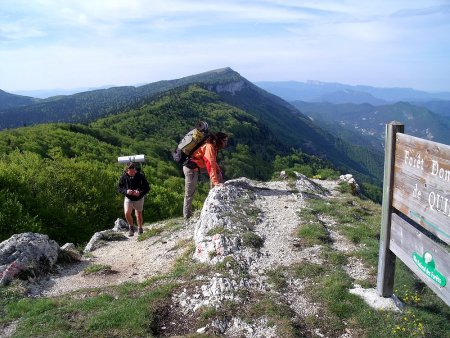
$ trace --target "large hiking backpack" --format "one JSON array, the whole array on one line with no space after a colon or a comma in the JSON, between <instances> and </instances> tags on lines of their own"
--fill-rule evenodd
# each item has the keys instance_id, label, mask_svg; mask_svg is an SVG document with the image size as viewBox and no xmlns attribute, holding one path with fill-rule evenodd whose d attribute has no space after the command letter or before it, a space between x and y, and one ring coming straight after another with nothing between
<instances>
[{"instance_id":1,"label":"large hiking backpack","mask_svg":"<svg viewBox=\"0 0 450 338\"><path fill-rule=\"evenodd\" d=\"M176 149L173 153L173 158L175 162L182 164L186 164L189 160L190 156L202 145L209 135L207 122L200 121L196 124L195 128L188 132L183 138L178 145Z\"/></svg>"}]
</instances>

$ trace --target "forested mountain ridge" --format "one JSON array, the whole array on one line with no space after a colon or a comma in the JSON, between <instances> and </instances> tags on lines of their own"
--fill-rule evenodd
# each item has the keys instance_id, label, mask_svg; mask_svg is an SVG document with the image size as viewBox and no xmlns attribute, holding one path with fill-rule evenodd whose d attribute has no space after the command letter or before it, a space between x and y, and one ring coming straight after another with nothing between
<instances>
[{"instance_id":1,"label":"forested mountain ridge","mask_svg":"<svg viewBox=\"0 0 450 338\"><path fill-rule=\"evenodd\" d=\"M137 109L165 95L171 90L184 89L191 84L196 84L202 88L218 94L221 100L245 111L259 120L260 124L265 125L282 144L284 148L300 149L310 154L319 156L333 162L336 167L342 170L362 174L364 178L373 183L380 184L382 175L380 154L343 142L315 125L312 121L293 106L278 97L259 88L229 68L224 68L170 81L161 81L139 87L119 87L93 91L66 96L49 98L33 105L5 111L0 116L0 127L8 127L50 122L88 122L93 121L102 116L112 115Z\"/></svg>"},{"instance_id":2,"label":"forested mountain ridge","mask_svg":"<svg viewBox=\"0 0 450 338\"><path fill-rule=\"evenodd\" d=\"M435 113L442 116L449 117L450 117L450 100L446 101L447 100L437 100L433 101L419 102L414 103L419 106L425 107Z\"/></svg>"},{"instance_id":3,"label":"forested mountain ridge","mask_svg":"<svg viewBox=\"0 0 450 338\"><path fill-rule=\"evenodd\" d=\"M38 99L26 96L17 95L8 93L2 90L0 90L0 112L6 109L25 106L39 102L40 100Z\"/></svg>"},{"instance_id":4,"label":"forested mountain ridge","mask_svg":"<svg viewBox=\"0 0 450 338\"><path fill-rule=\"evenodd\" d=\"M417 106L406 102L400 102L393 104L379 106L375 106L368 104L347 104L315 103L299 101L294 101L292 104L309 116L313 118L315 122L330 131L333 129L339 134L337 125L347 130L359 133L359 134L375 138L374 142L379 143L384 140L385 126L389 122L394 120L399 121L405 125L405 132L414 136L427 139L441 143L450 144L450 122L448 118L435 114L426 108ZM349 139L341 135L345 141Z\"/></svg>"},{"instance_id":5,"label":"forested mountain ridge","mask_svg":"<svg viewBox=\"0 0 450 338\"><path fill-rule=\"evenodd\" d=\"M13 128L20 126L54 122L69 122L86 123L107 115L114 114L136 108L152 100L159 94L172 89L196 83L209 84L214 83L216 86L226 82L237 81L241 78L239 74L228 68L224 68L174 80L160 81L137 87L129 86L115 87L84 92L71 95L55 96L42 100L30 101L27 106L6 106L0 110L0 129ZM5 93L12 97L20 98L21 96ZM0 109L1 107L2 98L0 95Z\"/></svg>"}]
</instances>

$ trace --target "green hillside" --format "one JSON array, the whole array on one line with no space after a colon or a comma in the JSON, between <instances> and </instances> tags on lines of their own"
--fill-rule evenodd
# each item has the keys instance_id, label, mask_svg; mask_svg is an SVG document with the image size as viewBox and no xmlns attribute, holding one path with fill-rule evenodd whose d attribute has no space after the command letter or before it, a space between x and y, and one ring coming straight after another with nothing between
<instances>
[{"instance_id":1,"label":"green hillside","mask_svg":"<svg viewBox=\"0 0 450 338\"><path fill-rule=\"evenodd\" d=\"M123 168L116 163L118 155L145 154L149 160L143 169L152 186L144 212L146 221L153 221L181 215L184 185L181 169L171 158L170 152L175 148L181 136L200 119L207 120L214 131L223 130L231 135L230 146L221 155L220 160L226 179L244 176L251 178L269 179L273 173L275 158L278 165L285 162L292 166L307 167L310 175L314 175L324 168L331 167L330 163L305 154L290 156L290 149L284 147L264 124L254 117L239 109L222 102L217 95L198 87L194 86L184 90L175 91L141 108L95 121L89 126L77 124L46 124L7 130L0 132L0 227L0 239L4 239L15 233L27 231L36 231L48 234L62 244L69 241L79 243L87 241L94 232L110 227L117 217L122 217L122 196L115 192L115 186ZM199 208L206 195L209 185L204 178L193 206Z\"/></svg>"},{"instance_id":2,"label":"green hillside","mask_svg":"<svg viewBox=\"0 0 450 338\"><path fill-rule=\"evenodd\" d=\"M258 88L230 69L223 69L169 82L159 82L158 89L179 86L160 93L138 104L134 101L124 108L117 100L109 101L109 96L98 96L96 91L78 94L85 97L90 96L96 107L116 107L117 112L101 118L94 118L99 112L92 108L92 115L87 115L88 124L44 124L0 131L0 142L0 240L16 233L32 230L48 234L62 244L69 241L79 243L87 241L94 232L110 227L117 217L122 217L122 197L115 192L115 186L123 167L115 163L120 155L145 154L149 161L143 169L152 186L145 210L145 221L154 221L181 215L184 185L181 168L172 161L171 154L181 137L200 120L206 120L214 131L226 131L231 137L228 148L220 154L219 160L226 179L244 176L267 181L277 171L287 169L299 171L309 176L317 175L324 178L337 172L354 174L368 196L379 201L383 162L382 156L363 147L344 142L319 128L309 119L288 103ZM204 178L194 203L195 208L200 208L209 188L208 181ZM125 98L130 88L118 89L115 98ZM64 102L70 107L68 97L62 101L58 98L39 103ZM199 82L193 86L185 83ZM89 99L84 106L89 106Z\"/></svg>"},{"instance_id":3,"label":"green hillside","mask_svg":"<svg viewBox=\"0 0 450 338\"><path fill-rule=\"evenodd\" d=\"M371 151L367 152L366 147L355 144L343 142L329 133L324 131L292 105L252 84L230 68L225 68L168 81L161 81L139 87L120 87L86 92L68 96L53 97L36 104L7 111L1 114L0 128L51 122L80 122L89 123L103 116L110 116L132 110L138 110L171 91L184 90L190 85L195 84L208 91L219 95L215 98L241 109L256 118L260 126L264 125L270 131L284 149L299 149L308 154L318 156L333 163L339 170L352 173L362 180L375 184L380 186L382 178L382 158L375 152ZM271 144L273 140L268 139L267 144Z\"/></svg>"}]
</instances>

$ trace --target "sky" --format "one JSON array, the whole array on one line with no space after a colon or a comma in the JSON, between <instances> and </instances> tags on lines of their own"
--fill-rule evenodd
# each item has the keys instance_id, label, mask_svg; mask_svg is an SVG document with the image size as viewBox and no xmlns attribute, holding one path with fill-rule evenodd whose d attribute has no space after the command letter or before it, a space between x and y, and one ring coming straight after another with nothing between
<instances>
[{"instance_id":1,"label":"sky","mask_svg":"<svg viewBox=\"0 0 450 338\"><path fill-rule=\"evenodd\" d=\"M251 82L266 81L317 81L381 87L405 87L428 91L450 91L450 0L253 0L247 1L203 0L0 0L0 89L9 92L28 90L87 88L110 86L138 85L179 78L229 66Z\"/></svg>"}]
</instances>

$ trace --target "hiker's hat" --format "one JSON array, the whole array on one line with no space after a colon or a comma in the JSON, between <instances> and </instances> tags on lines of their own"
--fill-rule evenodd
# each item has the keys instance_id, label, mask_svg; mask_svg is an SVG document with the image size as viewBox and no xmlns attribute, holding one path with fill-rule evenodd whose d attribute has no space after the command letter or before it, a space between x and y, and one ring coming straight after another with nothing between
<instances>
[{"instance_id":1,"label":"hiker's hat","mask_svg":"<svg viewBox=\"0 0 450 338\"><path fill-rule=\"evenodd\" d=\"M136 169L136 166L134 162L129 162L126 164L126 168L127 170L130 169Z\"/></svg>"}]
</instances>

